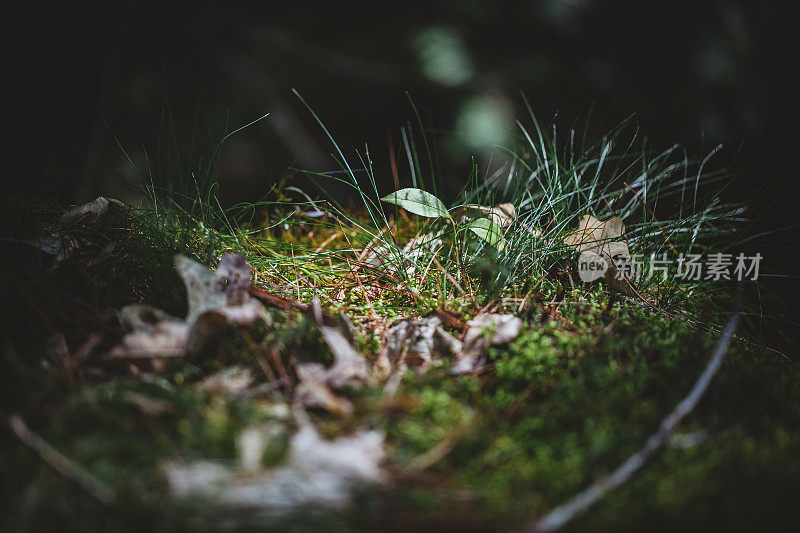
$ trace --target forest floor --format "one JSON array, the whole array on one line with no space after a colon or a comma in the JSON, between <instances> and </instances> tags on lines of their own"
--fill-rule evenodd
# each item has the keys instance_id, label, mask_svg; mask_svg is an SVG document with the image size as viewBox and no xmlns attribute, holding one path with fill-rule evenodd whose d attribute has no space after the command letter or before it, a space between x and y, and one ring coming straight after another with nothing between
<instances>
[{"instance_id":1,"label":"forest floor","mask_svg":"<svg viewBox=\"0 0 800 533\"><path fill-rule=\"evenodd\" d=\"M172 530L495 530L522 529L609 473L638 451L697 381L718 341L728 313L713 314L701 299L691 311L655 302L653 292L624 295L602 282L576 284L570 263L558 263L545 282L489 290L479 271L448 270L460 259L427 259L405 273L380 258L385 252L349 242L351 225L275 224L260 234L224 232L163 212L140 212L113 202L76 211L10 200L2 205L2 336L0 412L7 430L0 432L0 527L3 531ZM738 332L704 398L638 473L564 528L572 531L787 530L800 525L796 507L800 486L800 368L791 359L754 341L747 328ZM427 231L424 221L403 215L392 220L394 234L404 242ZM435 278L436 282L408 284L408 277Z\"/></svg>"}]
</instances>

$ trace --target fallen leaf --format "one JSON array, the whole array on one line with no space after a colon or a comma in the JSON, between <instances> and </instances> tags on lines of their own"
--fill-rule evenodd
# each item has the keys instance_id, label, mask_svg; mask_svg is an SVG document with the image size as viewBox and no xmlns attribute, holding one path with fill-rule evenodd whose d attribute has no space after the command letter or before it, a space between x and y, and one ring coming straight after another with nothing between
<instances>
[{"instance_id":1,"label":"fallen leaf","mask_svg":"<svg viewBox=\"0 0 800 533\"><path fill-rule=\"evenodd\" d=\"M409 367L424 371L437 356L454 354L461 350L461 342L445 331L441 326L442 321L437 315L425 318L403 320L392 326L386 331L382 348L378 356L378 364L385 372L392 366L403 368Z\"/></svg>"},{"instance_id":2,"label":"fallen leaf","mask_svg":"<svg viewBox=\"0 0 800 533\"><path fill-rule=\"evenodd\" d=\"M450 371L455 374L469 373L480 370L484 363L489 346L494 345L507 344L516 338L521 330L523 324L521 319L511 314L483 314L467 322L468 328L463 340L463 349L456 356L456 361Z\"/></svg>"},{"instance_id":3,"label":"fallen leaf","mask_svg":"<svg viewBox=\"0 0 800 533\"><path fill-rule=\"evenodd\" d=\"M334 359L333 364L328 368L319 363L298 363L294 365L299 382L294 391L294 400L303 406L322 408L339 415L348 415L352 413L352 403L335 395L331 389L339 389L347 385L357 385L370 380L369 365L364 356L355 350L344 332L345 324L326 315L322 311L319 300L315 298L306 314L320 332Z\"/></svg>"},{"instance_id":4,"label":"fallen leaf","mask_svg":"<svg viewBox=\"0 0 800 533\"><path fill-rule=\"evenodd\" d=\"M3 241L13 242L17 242L31 246L43 253L53 257L56 263L60 262L70 255L87 245L86 241L58 232L35 239L20 239L4 238Z\"/></svg>"},{"instance_id":5,"label":"fallen leaf","mask_svg":"<svg viewBox=\"0 0 800 533\"><path fill-rule=\"evenodd\" d=\"M125 400L140 409L144 414L153 415L160 415L176 411L173 405L166 401L153 398L144 394L133 392L128 392L125 396Z\"/></svg>"},{"instance_id":6,"label":"fallen leaf","mask_svg":"<svg viewBox=\"0 0 800 533\"><path fill-rule=\"evenodd\" d=\"M213 310L222 314L235 324L251 324L256 318L265 316L261 304L249 297L248 290L250 283L251 270L242 255L226 254L221 258L218 268L212 272L203 265L182 255L178 255L173 262L187 289L188 309L187 321L192 321L205 311Z\"/></svg>"},{"instance_id":7,"label":"fallen leaf","mask_svg":"<svg viewBox=\"0 0 800 533\"><path fill-rule=\"evenodd\" d=\"M324 409L328 412L342 416L347 416L353 413L353 406L351 402L334 394L326 382L326 371L323 365L316 363L295 364L295 369L299 382L295 388L293 400L304 407Z\"/></svg>"},{"instance_id":8,"label":"fallen leaf","mask_svg":"<svg viewBox=\"0 0 800 533\"><path fill-rule=\"evenodd\" d=\"M60 224L71 224L86 217L90 217L94 222L107 213L110 205L115 205L124 209L126 208L125 204L118 200L111 198L106 198L101 196L91 201L73 208L63 213L59 220Z\"/></svg>"},{"instance_id":9,"label":"fallen leaf","mask_svg":"<svg viewBox=\"0 0 800 533\"><path fill-rule=\"evenodd\" d=\"M240 326L249 326L258 321L269 323L270 319L259 302L249 295L250 269L242 256L227 254L221 258L217 271L211 272L203 265L179 254L175 259L175 266L186 287L188 300L188 313L185 319L175 318L158 309L143 305L127 306L120 311L120 323L129 331L109 355L113 358L129 358L180 357L184 355L201 353L215 342L228 323Z\"/></svg>"},{"instance_id":10,"label":"fallen leaf","mask_svg":"<svg viewBox=\"0 0 800 533\"><path fill-rule=\"evenodd\" d=\"M92 201L75 207L66 211L52 224L38 228L40 234L34 238L3 237L0 242L6 243L21 244L35 248L40 252L53 258L53 264L57 264L76 252L89 248L97 247L97 243L86 237L85 232L75 230L82 230L108 215L110 207L114 206L117 212L127 214L128 207L118 200L103 197L99 197ZM116 243L112 242L105 245L99 255L91 260L88 266L106 258L114 248ZM80 228L76 227L78 222L82 223Z\"/></svg>"},{"instance_id":11,"label":"fallen leaf","mask_svg":"<svg viewBox=\"0 0 800 533\"><path fill-rule=\"evenodd\" d=\"M375 430L364 430L329 441L322 438L314 427L306 423L291 438L287 461L284 466L259 472L260 461L255 460L258 450L238 468L211 461L199 461L187 464L176 462L167 463L162 468L171 493L178 498L204 497L209 505L236 510L260 511L268 515L286 513L300 506L317 505L342 509L352 504L355 490L360 486L382 484L388 480L380 465L384 458L384 434Z\"/></svg>"},{"instance_id":12,"label":"fallen leaf","mask_svg":"<svg viewBox=\"0 0 800 533\"><path fill-rule=\"evenodd\" d=\"M407 260L406 274L412 277L416 270L415 265L428 254L436 254L444 245L442 238L444 232L440 230L416 236L409 240L398 253L394 254L385 246L379 245L372 248L364 255L364 262L368 265L385 268L394 274L398 274L398 266L396 258L400 257Z\"/></svg>"},{"instance_id":13,"label":"fallen leaf","mask_svg":"<svg viewBox=\"0 0 800 533\"><path fill-rule=\"evenodd\" d=\"M239 463L242 470L253 473L256 473L262 469L262 460L267 449L269 440L280 436L283 432L283 428L281 424L271 423L258 426L252 426L244 428L239 434L237 438L237 450L239 454Z\"/></svg>"},{"instance_id":14,"label":"fallen leaf","mask_svg":"<svg viewBox=\"0 0 800 533\"><path fill-rule=\"evenodd\" d=\"M612 217L603 222L588 214L582 216L577 229L564 238L565 243L582 253L580 261L584 263L599 261L605 264L608 268L589 275L584 281L591 281L603 277L611 288L631 296L636 295L629 282L620 275L619 265L630 260L630 252L627 244L622 240L625 230L624 224L619 217Z\"/></svg>"},{"instance_id":15,"label":"fallen leaf","mask_svg":"<svg viewBox=\"0 0 800 533\"><path fill-rule=\"evenodd\" d=\"M369 377L369 366L364 356L355 350L343 332L343 326L339 323L331 324L331 318L325 316L322 312L319 300L315 298L307 315L312 321L320 332L324 340L334 357L334 363L327 369L322 377L323 382L335 388L339 388L349 383L367 381Z\"/></svg>"},{"instance_id":16,"label":"fallen leaf","mask_svg":"<svg viewBox=\"0 0 800 533\"><path fill-rule=\"evenodd\" d=\"M248 368L235 365L210 375L198 382L196 386L198 390L219 394L223 393L236 394L243 392L249 387L253 380L252 371Z\"/></svg>"},{"instance_id":17,"label":"fallen leaf","mask_svg":"<svg viewBox=\"0 0 800 533\"><path fill-rule=\"evenodd\" d=\"M300 209L300 203L295 203L294 208L295 213L310 218L319 218L325 216L332 216L326 211L322 210L317 207L317 203L303 191L296 187L290 186L285 188L286 191L290 191L298 193L304 197L309 202L305 205L310 205L310 207L305 209Z\"/></svg>"},{"instance_id":18,"label":"fallen leaf","mask_svg":"<svg viewBox=\"0 0 800 533\"><path fill-rule=\"evenodd\" d=\"M588 214L582 216L577 229L564 238L564 242L568 245L575 248L579 251L591 251L599 255L606 255L610 257L622 255L629 256L628 246L625 242L614 240L621 238L624 233L624 224L618 216L602 221Z\"/></svg>"},{"instance_id":19,"label":"fallen leaf","mask_svg":"<svg viewBox=\"0 0 800 533\"><path fill-rule=\"evenodd\" d=\"M184 355L190 326L188 322L168 315L162 311L145 305L134 305L123 308L120 312L119 318L122 325L131 332L123 336L121 344L113 348L109 354L113 358L135 359L157 357L180 357Z\"/></svg>"}]
</instances>

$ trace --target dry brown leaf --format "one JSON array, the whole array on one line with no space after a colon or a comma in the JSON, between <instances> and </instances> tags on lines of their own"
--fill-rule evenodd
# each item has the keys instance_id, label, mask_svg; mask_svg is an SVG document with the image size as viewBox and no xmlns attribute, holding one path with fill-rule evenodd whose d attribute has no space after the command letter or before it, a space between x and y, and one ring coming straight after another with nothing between
<instances>
[{"instance_id":1,"label":"dry brown leaf","mask_svg":"<svg viewBox=\"0 0 800 533\"><path fill-rule=\"evenodd\" d=\"M314 427L306 423L291 437L287 462L284 466L259 472L260 460L251 458L238 469L219 462L205 461L190 463L171 462L164 465L162 469L173 496L181 498L203 497L208 505L231 510L244 510L269 514L289 512L301 506L316 505L339 508L344 508L353 503L354 491L361 486L382 484L388 480L381 466L384 456L384 434L375 430L360 430L352 435L340 437L332 441L322 438Z\"/></svg>"},{"instance_id":2,"label":"dry brown leaf","mask_svg":"<svg viewBox=\"0 0 800 533\"><path fill-rule=\"evenodd\" d=\"M437 315L425 318L403 320L389 328L384 336L384 342L378 357L379 364L385 372L393 365L400 368L411 367L423 372L429 366L437 356L455 354L461 350L461 342L445 331L441 326L441 320Z\"/></svg>"},{"instance_id":3,"label":"dry brown leaf","mask_svg":"<svg viewBox=\"0 0 800 533\"><path fill-rule=\"evenodd\" d=\"M252 371L248 368L240 366L232 366L208 376L201 380L196 386L198 390L219 394L227 393L232 394L237 394L247 390L253 380Z\"/></svg>"},{"instance_id":4,"label":"dry brown leaf","mask_svg":"<svg viewBox=\"0 0 800 533\"><path fill-rule=\"evenodd\" d=\"M629 256L628 248L626 243L618 240L623 236L625 230L623 221L618 217L613 217L603 221L587 214L582 216L577 229L564 238L564 242L568 245L575 248L579 251L591 251L599 255L606 255L611 257L624 255Z\"/></svg>"},{"instance_id":5,"label":"dry brown leaf","mask_svg":"<svg viewBox=\"0 0 800 533\"><path fill-rule=\"evenodd\" d=\"M123 327L129 331L122 339L121 344L112 349L110 357L132 359L157 357L179 357L184 355L190 326L188 322L171 316L158 309L144 305L132 305L122 309L119 314L119 319Z\"/></svg>"},{"instance_id":6,"label":"dry brown leaf","mask_svg":"<svg viewBox=\"0 0 800 533\"><path fill-rule=\"evenodd\" d=\"M211 272L202 264L180 255L175 257L175 267L186 286L189 310L186 319L178 319L150 306L136 305L125 307L120 312L120 322L130 332L123 337L121 344L113 349L110 354L112 358L129 358L179 357L188 353L193 354L200 353L212 346L228 323L240 326L249 326L258 321L269 323L270 319L259 302L247 294L250 283L250 269L242 256L229 254L222 257L217 271Z\"/></svg>"},{"instance_id":7,"label":"dry brown leaf","mask_svg":"<svg viewBox=\"0 0 800 533\"><path fill-rule=\"evenodd\" d=\"M630 251L626 242L622 240L625 230L624 224L620 218L615 216L603 221L587 214L582 216L577 229L564 238L564 242L582 253L581 261L586 262L600 261L608 267L605 271L597 271L596 275L591 275L584 281L591 281L603 277L611 288L617 291L632 296L636 295L628 280L622 278L618 265L630 259Z\"/></svg>"},{"instance_id":8,"label":"dry brown leaf","mask_svg":"<svg viewBox=\"0 0 800 533\"><path fill-rule=\"evenodd\" d=\"M315 298L312 303L308 316L318 329L334 357L334 362L332 366L326 369L323 382L335 388L339 388L349 383L362 382L369 380L369 366L364 356L355 350L343 331L343 324L330 325L331 319L323 314L321 308L319 300Z\"/></svg>"},{"instance_id":9,"label":"dry brown leaf","mask_svg":"<svg viewBox=\"0 0 800 533\"><path fill-rule=\"evenodd\" d=\"M157 399L141 393L133 392L128 392L125 396L125 400L129 403L139 408L144 414L153 415L160 415L174 412L175 408L172 404L164 400Z\"/></svg>"},{"instance_id":10,"label":"dry brown leaf","mask_svg":"<svg viewBox=\"0 0 800 533\"><path fill-rule=\"evenodd\" d=\"M522 320L512 314L483 314L467 322L469 328L464 336L463 348L456 356L456 360L451 370L455 375L477 371L481 369L485 360L488 348L492 345L507 344L517 337L523 325Z\"/></svg>"},{"instance_id":11,"label":"dry brown leaf","mask_svg":"<svg viewBox=\"0 0 800 533\"><path fill-rule=\"evenodd\" d=\"M210 271L203 265L182 255L175 256L175 267L187 288L188 308L187 321L192 321L205 311L213 310L222 314L233 323L245 325L250 324L257 318L265 316L262 305L248 295L250 283L251 270L242 255L226 254L221 259L216 271Z\"/></svg>"},{"instance_id":12,"label":"dry brown leaf","mask_svg":"<svg viewBox=\"0 0 800 533\"><path fill-rule=\"evenodd\" d=\"M334 359L333 364L327 368L319 363L298 363L294 365L299 382L294 392L294 401L306 407L318 407L340 415L348 415L352 413L353 407L349 401L335 395L331 389L339 389L347 385L356 385L370 380L369 364L362 354L358 353L352 346L344 331L347 321L338 321L322 312L319 300L314 298L307 315L320 332Z\"/></svg>"},{"instance_id":13,"label":"dry brown leaf","mask_svg":"<svg viewBox=\"0 0 800 533\"><path fill-rule=\"evenodd\" d=\"M94 200L73 208L67 211L60 217L59 222L62 224L71 224L88 216L94 221L105 215L108 210L110 205L115 205L126 210L125 204L118 200L111 198L107 198L100 196Z\"/></svg>"},{"instance_id":14,"label":"dry brown leaf","mask_svg":"<svg viewBox=\"0 0 800 533\"><path fill-rule=\"evenodd\" d=\"M334 394L326 382L326 370L323 365L316 363L295 364L295 369L299 382L294 391L294 401L305 407L324 409L328 412L342 416L350 415L353 411L353 406L351 402Z\"/></svg>"},{"instance_id":15,"label":"dry brown leaf","mask_svg":"<svg viewBox=\"0 0 800 533\"><path fill-rule=\"evenodd\" d=\"M36 238L3 237L0 241L8 243L21 244L32 247L53 258L55 265L77 252L96 245L79 232L74 232L72 226L79 222L83 225L89 225L108 215L110 205L120 213L125 213L128 208L118 200L99 197L92 201L75 207L64 212L55 223L42 228L44 234ZM115 242L110 242L99 254L90 261L88 266L106 258L114 248Z\"/></svg>"}]
</instances>

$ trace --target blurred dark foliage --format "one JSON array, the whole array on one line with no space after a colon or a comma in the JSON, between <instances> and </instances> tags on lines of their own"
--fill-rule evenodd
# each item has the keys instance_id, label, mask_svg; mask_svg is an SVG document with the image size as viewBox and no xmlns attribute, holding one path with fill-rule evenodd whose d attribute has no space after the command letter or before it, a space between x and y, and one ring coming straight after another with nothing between
<instances>
[{"instance_id":1,"label":"blurred dark foliage","mask_svg":"<svg viewBox=\"0 0 800 533\"><path fill-rule=\"evenodd\" d=\"M93 195L100 187L124 183L122 157L113 135L135 156L142 147L156 153L168 113L186 144L193 128L220 138L226 127L238 126L266 112L273 113L269 120L237 137L223 176L223 195L228 199L252 199L291 164L324 167L330 147L289 90L294 87L311 103L344 147L358 147L368 141L378 165L383 167L388 133L413 116L404 90L438 129L452 129L463 102L473 95L493 94L512 107L512 116L523 116L518 93L525 90L541 120L546 122L558 111L562 129L587 115L594 101L594 124L599 132L635 111L643 129L666 146L678 141L697 153L723 142L730 159L744 141L744 163L760 180L793 170L794 127L798 123L797 88L799 39L792 26L800 14L800 3L769 0L755 2L730 0L656 3L615 0L552 0L525 2L352 3L314 2L156 2L129 1L16 7L6 17L4 54L6 90L1 140L13 181L50 187L54 193ZM473 71L465 81L448 85L428 78L421 68L418 35L433 28L446 30L460 42ZM444 160L444 175L459 163Z\"/></svg>"}]
</instances>

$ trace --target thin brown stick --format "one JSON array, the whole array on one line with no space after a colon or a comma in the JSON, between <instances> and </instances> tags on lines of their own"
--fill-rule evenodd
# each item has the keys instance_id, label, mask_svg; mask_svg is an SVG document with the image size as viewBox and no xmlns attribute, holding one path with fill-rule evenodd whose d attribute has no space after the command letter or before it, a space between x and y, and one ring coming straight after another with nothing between
<instances>
[{"instance_id":1,"label":"thin brown stick","mask_svg":"<svg viewBox=\"0 0 800 533\"><path fill-rule=\"evenodd\" d=\"M253 285L247 288L249 293L261 302L272 307L285 311L296 309L304 312L308 310L309 305L299 301L274 294Z\"/></svg>"},{"instance_id":2,"label":"thin brown stick","mask_svg":"<svg viewBox=\"0 0 800 533\"><path fill-rule=\"evenodd\" d=\"M30 429L19 415L13 415L8 418L8 425L17 437L34 451L49 465L60 474L76 483L104 505L111 505L115 498L114 491L109 486L97 479L84 469L50 445L41 437Z\"/></svg>"},{"instance_id":3,"label":"thin brown stick","mask_svg":"<svg viewBox=\"0 0 800 533\"><path fill-rule=\"evenodd\" d=\"M477 309L478 305L473 293L467 293L455 279L441 264L438 259L434 258L434 263L437 267L447 278L461 293L463 295L469 297L474 307Z\"/></svg>"},{"instance_id":4,"label":"thin brown stick","mask_svg":"<svg viewBox=\"0 0 800 533\"><path fill-rule=\"evenodd\" d=\"M731 315L726 328L705 369L688 394L661 423L658 430L649 437L644 447L618 467L611 475L598 481L576 495L566 503L555 508L539 520L529 525L524 531L534 533L556 531L573 519L587 510L607 493L628 481L663 444L669 435L698 404L718 370L726 353L739 319L739 312L737 311Z\"/></svg>"},{"instance_id":5,"label":"thin brown stick","mask_svg":"<svg viewBox=\"0 0 800 533\"><path fill-rule=\"evenodd\" d=\"M318 253L322 251L330 242L342 235L342 232L338 231L337 231L333 233L320 244L314 251L314 253Z\"/></svg>"}]
</instances>

